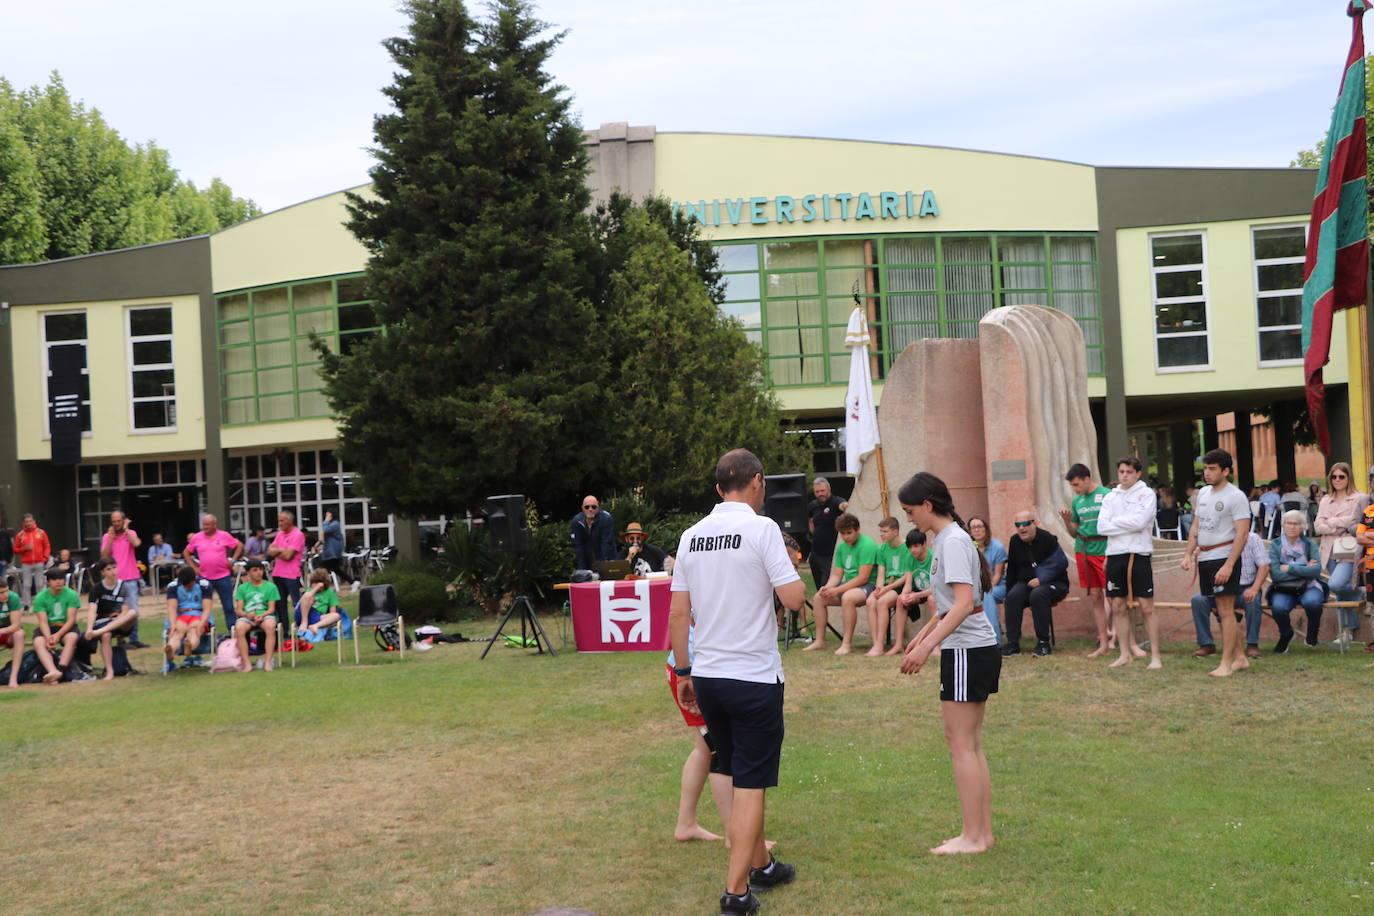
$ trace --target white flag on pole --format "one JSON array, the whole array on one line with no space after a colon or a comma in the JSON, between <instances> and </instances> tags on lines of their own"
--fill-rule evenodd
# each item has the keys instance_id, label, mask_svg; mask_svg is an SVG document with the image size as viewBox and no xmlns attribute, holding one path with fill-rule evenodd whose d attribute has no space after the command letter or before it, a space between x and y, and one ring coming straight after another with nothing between
<instances>
[{"instance_id":1,"label":"white flag on pole","mask_svg":"<svg viewBox=\"0 0 1374 916\"><path fill-rule=\"evenodd\" d=\"M864 457L872 453L880 442L870 373L869 334L865 313L857 306L852 312L847 328L845 345L852 349L850 372L846 402L846 471L851 474L858 474Z\"/></svg>"}]
</instances>

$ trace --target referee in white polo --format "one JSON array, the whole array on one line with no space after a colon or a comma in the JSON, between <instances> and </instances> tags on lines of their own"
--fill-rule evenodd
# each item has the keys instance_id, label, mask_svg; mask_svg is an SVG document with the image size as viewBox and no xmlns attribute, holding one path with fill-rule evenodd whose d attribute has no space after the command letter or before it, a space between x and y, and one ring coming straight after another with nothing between
<instances>
[{"instance_id":1,"label":"referee in white polo","mask_svg":"<svg viewBox=\"0 0 1374 916\"><path fill-rule=\"evenodd\" d=\"M700 708L717 755L713 771L732 776L733 797L728 834L730 849L726 889L720 901L721 914L750 914L760 907L753 892L793 881L797 870L774 859L764 844L765 790L777 785L783 733L783 673L777 642L774 593L786 608L799 610L805 600L804 586L785 547L779 525L760 513L764 502L763 464L752 452L738 448L723 455L715 468L716 490L722 500L709 515L681 535L673 576L670 633L676 660L692 658L692 665L675 669L679 680L679 697L685 708ZM694 656L688 656L688 634L694 620Z\"/></svg>"}]
</instances>

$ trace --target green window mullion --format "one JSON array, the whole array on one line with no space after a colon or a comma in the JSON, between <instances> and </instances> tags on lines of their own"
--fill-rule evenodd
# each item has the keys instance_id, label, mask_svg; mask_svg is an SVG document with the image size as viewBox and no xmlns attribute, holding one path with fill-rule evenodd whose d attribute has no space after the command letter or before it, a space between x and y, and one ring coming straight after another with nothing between
<instances>
[{"instance_id":1,"label":"green window mullion","mask_svg":"<svg viewBox=\"0 0 1374 916\"><path fill-rule=\"evenodd\" d=\"M824 239L819 239L818 244L818 262L816 270L817 276L818 294L822 328L822 349L821 354L824 361L823 381L827 383L831 382L830 372L829 325L829 292L826 274L826 244Z\"/></svg>"},{"instance_id":2,"label":"green window mullion","mask_svg":"<svg viewBox=\"0 0 1374 916\"><path fill-rule=\"evenodd\" d=\"M1001 272L1003 266L1000 261L999 236L995 233L988 235L992 261L993 295L993 309L1004 305Z\"/></svg>"},{"instance_id":3,"label":"green window mullion","mask_svg":"<svg viewBox=\"0 0 1374 916\"><path fill-rule=\"evenodd\" d=\"M944 274L943 236L936 234L935 239L936 265L937 321L938 338L949 337Z\"/></svg>"},{"instance_id":4,"label":"green window mullion","mask_svg":"<svg viewBox=\"0 0 1374 916\"><path fill-rule=\"evenodd\" d=\"M290 363L291 367L293 418L297 418L301 415L299 400L299 373L296 343L298 339L294 301L294 292L295 286L292 286L289 298L290 309L289 316L290 338Z\"/></svg>"}]
</instances>

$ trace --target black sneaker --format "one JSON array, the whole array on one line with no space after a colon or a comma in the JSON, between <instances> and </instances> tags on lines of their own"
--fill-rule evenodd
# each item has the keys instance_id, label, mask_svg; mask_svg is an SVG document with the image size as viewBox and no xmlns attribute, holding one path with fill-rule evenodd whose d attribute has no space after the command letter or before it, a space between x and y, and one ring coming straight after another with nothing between
<instances>
[{"instance_id":1,"label":"black sneaker","mask_svg":"<svg viewBox=\"0 0 1374 916\"><path fill-rule=\"evenodd\" d=\"M777 886L790 883L796 878L796 867L780 862L774 857L766 868L751 868L748 879L750 890L764 891Z\"/></svg>"},{"instance_id":2,"label":"black sneaker","mask_svg":"<svg viewBox=\"0 0 1374 916\"><path fill-rule=\"evenodd\" d=\"M758 912L760 908L760 903L753 893L748 891L743 896L727 892L720 897L720 910L721 916L736 916L736 914L753 914Z\"/></svg>"},{"instance_id":3,"label":"black sneaker","mask_svg":"<svg viewBox=\"0 0 1374 916\"><path fill-rule=\"evenodd\" d=\"M1048 642L1038 642L1033 652L1033 657L1045 657L1052 654L1052 649Z\"/></svg>"},{"instance_id":4,"label":"black sneaker","mask_svg":"<svg viewBox=\"0 0 1374 916\"><path fill-rule=\"evenodd\" d=\"M1272 654L1286 654L1292 638L1291 636L1284 636L1279 639L1272 650Z\"/></svg>"},{"instance_id":5,"label":"black sneaker","mask_svg":"<svg viewBox=\"0 0 1374 916\"><path fill-rule=\"evenodd\" d=\"M1310 648L1317 648L1319 644L1318 640L1310 638L1306 638L1304 641L1306 646Z\"/></svg>"},{"instance_id":6,"label":"black sneaker","mask_svg":"<svg viewBox=\"0 0 1374 916\"><path fill-rule=\"evenodd\" d=\"M147 644L136 638L133 638L128 641L127 645L135 649L146 649L151 647Z\"/></svg>"},{"instance_id":7,"label":"black sneaker","mask_svg":"<svg viewBox=\"0 0 1374 916\"><path fill-rule=\"evenodd\" d=\"M1021 654L1021 650L1019 644L1014 644L1010 643L1001 647L1000 652L1003 657L1008 657Z\"/></svg>"}]
</instances>

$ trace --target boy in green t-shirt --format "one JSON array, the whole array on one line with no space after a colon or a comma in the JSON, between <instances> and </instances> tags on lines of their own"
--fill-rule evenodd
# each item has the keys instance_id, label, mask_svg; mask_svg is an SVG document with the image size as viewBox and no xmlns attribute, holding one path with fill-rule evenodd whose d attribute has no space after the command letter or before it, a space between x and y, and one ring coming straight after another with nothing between
<instances>
[{"instance_id":1,"label":"boy in green t-shirt","mask_svg":"<svg viewBox=\"0 0 1374 916\"><path fill-rule=\"evenodd\" d=\"M248 633L255 628L261 628L264 635L264 672L273 670L278 622L277 608L281 598L279 591L273 582L265 581L262 561L252 560L246 566L247 580L241 583L235 593L235 610L238 618L234 626L234 636L239 648L244 672L251 671L252 667L249 656Z\"/></svg>"},{"instance_id":2,"label":"boy in green t-shirt","mask_svg":"<svg viewBox=\"0 0 1374 916\"><path fill-rule=\"evenodd\" d=\"M859 518L846 511L836 519L835 526L840 537L835 550L829 581L817 591L814 602L816 637L812 644L806 647L807 651L824 648L826 639L828 607L837 602L841 604L843 615L843 629L842 642L835 654L846 655L850 653L853 634L857 623L857 609L877 587L878 546L873 539L860 533Z\"/></svg>"},{"instance_id":3,"label":"boy in green t-shirt","mask_svg":"<svg viewBox=\"0 0 1374 916\"><path fill-rule=\"evenodd\" d=\"M65 572L51 567L46 574L47 588L33 598L31 611L36 617L38 626L33 643L36 655L46 670L43 683L54 684L61 679L63 671L71 664L78 642L75 613L81 606L80 596L65 584ZM54 666L52 654L60 646L60 660Z\"/></svg>"},{"instance_id":4,"label":"boy in green t-shirt","mask_svg":"<svg viewBox=\"0 0 1374 916\"><path fill-rule=\"evenodd\" d=\"M1111 491L1095 482L1087 466L1077 462L1068 471L1065 478L1075 493L1071 509L1059 511L1069 533L1075 537L1075 551L1079 583L1087 592L1098 634L1098 646L1088 657L1097 657L1109 652L1111 636L1104 600L1106 581L1106 559L1107 537L1098 533L1097 522L1103 500Z\"/></svg>"},{"instance_id":5,"label":"boy in green t-shirt","mask_svg":"<svg viewBox=\"0 0 1374 916\"><path fill-rule=\"evenodd\" d=\"M17 688L19 672L24 651L25 634L23 630L21 609L22 603L19 596L11 591L7 579L0 575L0 648L10 648L12 652L11 670L8 686Z\"/></svg>"},{"instance_id":6,"label":"boy in green t-shirt","mask_svg":"<svg viewBox=\"0 0 1374 916\"><path fill-rule=\"evenodd\" d=\"M878 586L865 600L870 631L873 638L873 646L866 654L869 658L883 655L889 628L889 619L896 606L901 590L909 580L910 554L900 538L900 527L896 517L886 517L879 523L878 564L877 578ZM894 651L901 644L899 640L893 643Z\"/></svg>"},{"instance_id":7,"label":"boy in green t-shirt","mask_svg":"<svg viewBox=\"0 0 1374 916\"><path fill-rule=\"evenodd\" d=\"M318 638L321 630L325 630L341 621L341 604L337 594L332 587L332 582L329 571L325 569L316 569L311 575L309 589L302 595L300 605L300 615L305 619L297 621L298 627L303 622L313 641Z\"/></svg>"},{"instance_id":8,"label":"boy in green t-shirt","mask_svg":"<svg viewBox=\"0 0 1374 916\"><path fill-rule=\"evenodd\" d=\"M897 655L902 653L907 619L913 622L919 619L921 605L928 601L932 593L930 579L933 556L929 550L925 533L916 528L906 534L905 547L910 559L907 573L897 602L901 610L895 615L893 647L885 654Z\"/></svg>"}]
</instances>

